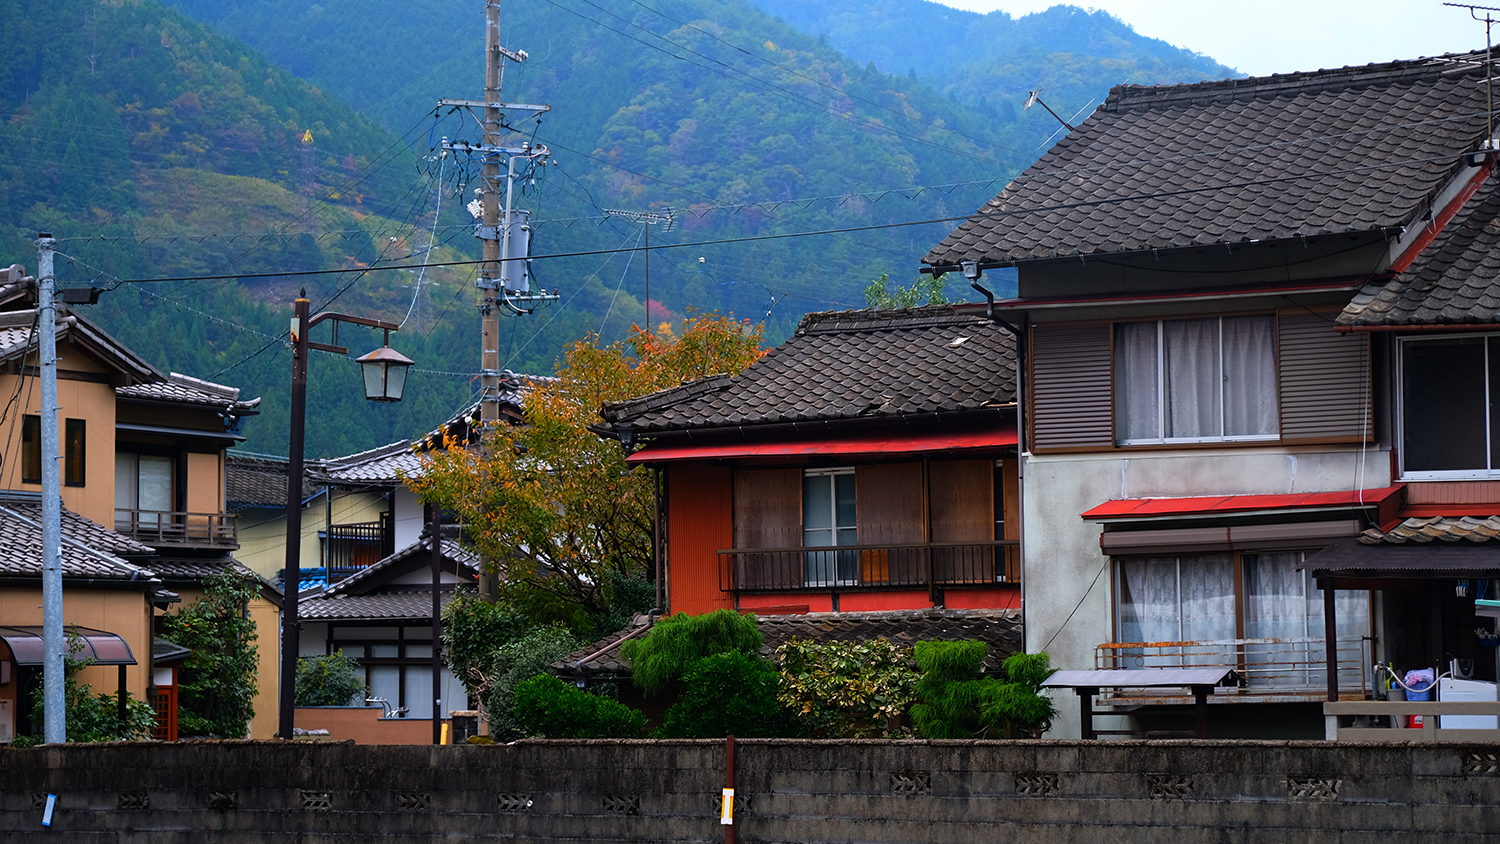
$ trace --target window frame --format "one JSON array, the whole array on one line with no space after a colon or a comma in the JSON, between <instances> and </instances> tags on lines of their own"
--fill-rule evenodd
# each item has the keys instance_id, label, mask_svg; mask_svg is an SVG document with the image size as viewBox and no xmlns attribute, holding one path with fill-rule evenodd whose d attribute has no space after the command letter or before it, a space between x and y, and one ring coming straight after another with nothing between
<instances>
[{"instance_id":1,"label":"window frame","mask_svg":"<svg viewBox=\"0 0 1500 844\"><path fill-rule=\"evenodd\" d=\"M858 542L859 515L856 470L855 466L803 469L801 489L803 500L799 509L801 513L801 542L803 548L840 548L839 533L843 530L855 530L855 546ZM806 508L807 482L812 478L829 477L830 491L830 523L829 530L832 543L826 546L810 546L807 541ZM860 586L858 552L850 551L832 551L832 579L816 579L812 577L815 566L828 564L814 561L814 555L830 554L824 551L809 551L804 554L803 588ZM837 477L848 476L856 485L853 523L849 525L840 525L838 519ZM849 580L840 576L839 569L851 561L845 559L845 555L851 555L853 575Z\"/></svg>"},{"instance_id":2,"label":"window frame","mask_svg":"<svg viewBox=\"0 0 1500 844\"><path fill-rule=\"evenodd\" d=\"M37 414L23 414L21 422L21 455L21 483L38 484L42 483L41 458L41 417Z\"/></svg>"},{"instance_id":3,"label":"window frame","mask_svg":"<svg viewBox=\"0 0 1500 844\"><path fill-rule=\"evenodd\" d=\"M65 486L74 487L85 487L87 480L87 427L85 419L75 418L66 418L64 428L64 454L63 481ZM77 438L75 443L74 430L76 424Z\"/></svg>"},{"instance_id":4,"label":"window frame","mask_svg":"<svg viewBox=\"0 0 1500 844\"><path fill-rule=\"evenodd\" d=\"M1500 339L1500 333L1488 332L1456 332L1432 337L1397 337L1395 377L1395 441L1398 460L1398 479L1405 481L1452 480L1500 480L1500 467L1496 466L1496 445L1492 436L1495 410L1492 405L1495 398L1490 395L1490 343ZM1484 376L1482 380L1485 417L1483 425L1486 448L1486 468L1476 469L1413 470L1407 468L1406 427L1406 350L1411 345L1455 339L1480 339L1484 341L1483 361L1484 365Z\"/></svg>"},{"instance_id":5,"label":"window frame","mask_svg":"<svg viewBox=\"0 0 1500 844\"><path fill-rule=\"evenodd\" d=\"M1199 317L1181 317L1150 320L1124 320L1111 323L1111 354L1114 445L1120 449L1141 446L1186 445L1228 443L1276 443L1281 441L1280 396L1280 352L1279 317L1274 311ZM1167 368L1165 364L1165 324L1169 322L1210 321L1216 322L1217 333L1218 367L1221 379L1218 414L1219 435L1206 437L1166 437L1165 432L1169 397L1167 393ZM1275 430L1269 434L1225 435L1227 391L1222 388L1225 356L1223 324L1225 318L1261 317L1270 319L1272 344L1271 353ZM1155 428L1159 436L1154 437L1126 439L1120 435L1124 403L1118 400L1123 382L1117 344L1121 325L1154 325L1156 338L1154 355L1156 384Z\"/></svg>"}]
</instances>

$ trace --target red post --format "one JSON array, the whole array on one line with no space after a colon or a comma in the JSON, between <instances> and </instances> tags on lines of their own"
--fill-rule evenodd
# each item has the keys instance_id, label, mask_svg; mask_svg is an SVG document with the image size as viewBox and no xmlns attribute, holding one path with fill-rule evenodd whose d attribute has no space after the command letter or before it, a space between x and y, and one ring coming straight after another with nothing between
<instances>
[{"instance_id":1,"label":"red post","mask_svg":"<svg viewBox=\"0 0 1500 844\"><path fill-rule=\"evenodd\" d=\"M732 801L735 784L735 737L729 734L726 738L726 772L725 799ZM723 822L725 838L725 844L734 844L735 838L731 802L727 819Z\"/></svg>"}]
</instances>

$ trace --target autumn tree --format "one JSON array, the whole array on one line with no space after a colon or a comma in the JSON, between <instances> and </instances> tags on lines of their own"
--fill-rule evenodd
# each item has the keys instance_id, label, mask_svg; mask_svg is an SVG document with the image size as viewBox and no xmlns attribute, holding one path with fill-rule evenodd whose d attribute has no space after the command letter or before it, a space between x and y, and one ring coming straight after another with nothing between
<instances>
[{"instance_id":1,"label":"autumn tree","mask_svg":"<svg viewBox=\"0 0 1500 844\"><path fill-rule=\"evenodd\" d=\"M681 322L679 332L652 332L636 327L628 339L604 346L593 335L567 348L555 381L534 387L525 398L526 423L487 430L478 449L451 442L424 457L422 477L406 480L424 502L438 502L467 526L466 535L480 553L486 554L500 576L500 600L534 622L562 621L581 634L595 635L609 613L618 591L648 575L651 556L653 491L650 474L626 463L620 443L600 437L589 429L603 422L598 412L605 402L625 400L713 374L740 371L761 355L761 327L715 314L691 314Z\"/></svg>"}]
</instances>

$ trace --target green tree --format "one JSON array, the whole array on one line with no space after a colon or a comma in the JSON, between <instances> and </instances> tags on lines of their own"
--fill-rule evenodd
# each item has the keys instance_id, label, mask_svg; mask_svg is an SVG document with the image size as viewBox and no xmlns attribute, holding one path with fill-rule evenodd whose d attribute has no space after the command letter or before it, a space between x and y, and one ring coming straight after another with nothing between
<instances>
[{"instance_id":1,"label":"green tree","mask_svg":"<svg viewBox=\"0 0 1500 844\"><path fill-rule=\"evenodd\" d=\"M926 304L937 305L950 303L945 294L945 279L941 276L922 276L908 288L897 287L893 290L887 290L888 274L882 273L878 278L865 288L864 294L867 307L874 309L911 308Z\"/></svg>"},{"instance_id":2,"label":"green tree","mask_svg":"<svg viewBox=\"0 0 1500 844\"><path fill-rule=\"evenodd\" d=\"M190 650L179 686L179 728L185 735L204 735L231 738L245 737L253 714L253 702L257 689L256 624L248 615L248 603L256 596L258 585L228 568L222 573L203 579L204 594L199 601L163 618L163 637Z\"/></svg>"},{"instance_id":3,"label":"green tree","mask_svg":"<svg viewBox=\"0 0 1500 844\"><path fill-rule=\"evenodd\" d=\"M295 702L297 706L341 706L362 705L368 688L357 660L344 655L340 649L333 653L321 656L302 657L297 660Z\"/></svg>"},{"instance_id":4,"label":"green tree","mask_svg":"<svg viewBox=\"0 0 1500 844\"><path fill-rule=\"evenodd\" d=\"M674 692L694 664L705 657L726 653L758 654L763 642L755 617L723 609L696 616L679 613L659 620L645 637L627 641L622 646L622 655L631 663L633 682L650 696L657 696Z\"/></svg>"},{"instance_id":5,"label":"green tree","mask_svg":"<svg viewBox=\"0 0 1500 844\"><path fill-rule=\"evenodd\" d=\"M919 733L926 738L945 739L978 738L1005 735L1018 731L1034 735L1046 730L1055 712L1051 699L1041 693L1040 685L1052 672L1047 654L1014 654L1002 663L1003 679L981 676L980 669L989 647L980 641L952 641L948 642L918 642L913 651L923 675L916 688L919 703L912 707L912 716Z\"/></svg>"},{"instance_id":6,"label":"green tree","mask_svg":"<svg viewBox=\"0 0 1500 844\"><path fill-rule=\"evenodd\" d=\"M667 710L659 735L668 738L712 738L733 735L746 738L788 736L796 730L793 720L777 698L778 675L774 665L759 656L739 651L729 651L697 659L682 676L683 696Z\"/></svg>"},{"instance_id":7,"label":"green tree","mask_svg":"<svg viewBox=\"0 0 1500 844\"><path fill-rule=\"evenodd\" d=\"M525 736L525 730L515 715L514 706L517 687L526 680L546 672L549 666L585 644L561 625L549 625L533 629L516 640L499 646L493 654L489 693L485 699L486 717L490 725L490 735L498 740L506 741Z\"/></svg>"},{"instance_id":8,"label":"green tree","mask_svg":"<svg viewBox=\"0 0 1500 844\"><path fill-rule=\"evenodd\" d=\"M516 686L515 715L527 736L554 738L626 738L639 737L644 729L646 718L641 712L612 700L588 693L549 675L539 675Z\"/></svg>"}]
</instances>

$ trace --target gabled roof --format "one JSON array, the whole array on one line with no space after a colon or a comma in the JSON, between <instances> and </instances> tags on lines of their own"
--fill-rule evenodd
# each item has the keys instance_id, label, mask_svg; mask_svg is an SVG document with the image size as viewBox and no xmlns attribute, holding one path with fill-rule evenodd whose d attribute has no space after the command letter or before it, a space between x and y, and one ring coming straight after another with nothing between
<instances>
[{"instance_id":1,"label":"gabled roof","mask_svg":"<svg viewBox=\"0 0 1500 844\"><path fill-rule=\"evenodd\" d=\"M122 555L142 557L154 554L154 549L114 532L64 508L62 512L62 570L64 578L88 580L155 581L154 571L125 560ZM41 502L18 502L8 500L0 504L0 577L40 578L42 571Z\"/></svg>"},{"instance_id":2,"label":"gabled roof","mask_svg":"<svg viewBox=\"0 0 1500 844\"><path fill-rule=\"evenodd\" d=\"M303 592L298 597L299 616L307 619L350 620L430 620L432 615L432 591L430 585L390 584L394 578L430 567L429 550L425 540L409 546L377 563L327 587ZM466 583L477 579L479 561L477 556L465 549L455 540L445 539L441 543L444 571L457 574ZM444 606L454 595L457 584L445 583L440 586L440 600Z\"/></svg>"},{"instance_id":3,"label":"gabled roof","mask_svg":"<svg viewBox=\"0 0 1500 844\"><path fill-rule=\"evenodd\" d=\"M260 400L239 401L240 389L180 374L173 372L163 380L116 388L116 394L120 399L194 405L215 408L240 416L256 414Z\"/></svg>"},{"instance_id":4,"label":"gabled roof","mask_svg":"<svg viewBox=\"0 0 1500 844\"><path fill-rule=\"evenodd\" d=\"M421 459L408 441L404 440L351 455L317 461L315 473L326 482L335 485L362 485L366 484L395 485L400 483L398 471L412 476L421 475Z\"/></svg>"},{"instance_id":5,"label":"gabled roof","mask_svg":"<svg viewBox=\"0 0 1500 844\"><path fill-rule=\"evenodd\" d=\"M827 312L806 314L792 337L736 376L716 375L634 400L605 405L601 415L617 431L628 429L644 434L797 422L894 420L906 416L994 409L1015 402L1015 346L1010 333L979 314L961 313L946 305L904 309Z\"/></svg>"},{"instance_id":6,"label":"gabled roof","mask_svg":"<svg viewBox=\"0 0 1500 844\"><path fill-rule=\"evenodd\" d=\"M1392 278L1366 284L1337 318L1337 325L1357 327L1384 327L1426 325L1500 325L1500 181L1492 173L1447 225L1404 271Z\"/></svg>"},{"instance_id":7,"label":"gabled roof","mask_svg":"<svg viewBox=\"0 0 1500 844\"><path fill-rule=\"evenodd\" d=\"M287 492L287 474L289 463L287 458L231 449L226 451L225 468L226 501L229 511L234 512L250 508L285 508ZM322 488L311 471L305 469L303 485L304 499L316 495Z\"/></svg>"},{"instance_id":8,"label":"gabled roof","mask_svg":"<svg viewBox=\"0 0 1500 844\"><path fill-rule=\"evenodd\" d=\"M165 380L167 376L101 329L82 317L59 307L57 323L57 341L59 345L72 344L107 367L115 371L120 380L116 382L131 385ZM25 355L35 355L37 338L33 329L34 312L28 311L0 312L0 362L6 362Z\"/></svg>"},{"instance_id":9,"label":"gabled roof","mask_svg":"<svg viewBox=\"0 0 1500 844\"><path fill-rule=\"evenodd\" d=\"M1460 166L1460 154L1475 149L1486 133L1483 52L1328 70L1172 86L1117 86L1097 111L924 257L923 263L952 270L965 260L995 266L1063 258L1397 229L1420 219L1436 192Z\"/></svg>"},{"instance_id":10,"label":"gabled roof","mask_svg":"<svg viewBox=\"0 0 1500 844\"><path fill-rule=\"evenodd\" d=\"M386 558L335 583L326 588L324 595L350 595L367 594L396 578L420 569L427 569L430 565L429 548L425 539L399 550ZM465 548L457 540L444 538L441 543L442 563L444 570L466 579L476 579L479 571L479 556Z\"/></svg>"}]
</instances>

